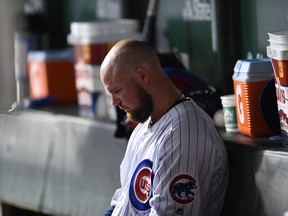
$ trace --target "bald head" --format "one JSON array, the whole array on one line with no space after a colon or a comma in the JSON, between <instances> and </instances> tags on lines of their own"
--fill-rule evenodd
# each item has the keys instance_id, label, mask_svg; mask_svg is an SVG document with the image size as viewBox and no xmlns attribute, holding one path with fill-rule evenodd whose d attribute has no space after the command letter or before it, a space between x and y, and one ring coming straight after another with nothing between
<instances>
[{"instance_id":1,"label":"bald head","mask_svg":"<svg viewBox=\"0 0 288 216\"><path fill-rule=\"evenodd\" d=\"M143 41L135 39L126 39L128 40L123 40L119 42L115 45L113 47L107 55L104 60L102 64L100 69L101 77L105 74L109 73L109 77L117 74L114 73L120 72L122 76L128 75L133 72L136 68L140 66L144 66L153 68L157 67L161 67L158 59L157 55L153 49L153 48Z\"/></svg>"},{"instance_id":2,"label":"bald head","mask_svg":"<svg viewBox=\"0 0 288 216\"><path fill-rule=\"evenodd\" d=\"M144 63L151 64L155 65L158 61L158 58L153 48L143 41L134 39L126 39L128 40L123 40L117 43L111 50L107 56L109 60L112 56L112 60L113 59L115 64L118 64L122 66L125 65L135 65ZM107 58L105 58L104 62L105 62Z\"/></svg>"}]
</instances>

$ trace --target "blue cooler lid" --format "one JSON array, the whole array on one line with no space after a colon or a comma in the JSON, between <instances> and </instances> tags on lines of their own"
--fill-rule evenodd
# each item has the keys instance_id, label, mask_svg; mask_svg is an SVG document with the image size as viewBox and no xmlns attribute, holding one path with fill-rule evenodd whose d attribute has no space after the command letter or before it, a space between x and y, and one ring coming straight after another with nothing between
<instances>
[{"instance_id":1,"label":"blue cooler lid","mask_svg":"<svg viewBox=\"0 0 288 216\"><path fill-rule=\"evenodd\" d=\"M73 61L74 57L74 54L72 49L62 49L60 50L40 51L29 51L28 54L28 60L48 61L57 61L65 59L65 60L67 59L71 61Z\"/></svg>"},{"instance_id":2,"label":"blue cooler lid","mask_svg":"<svg viewBox=\"0 0 288 216\"><path fill-rule=\"evenodd\" d=\"M252 59L238 60L234 68L234 73L232 77L234 81L235 80L243 82L250 82L263 81L270 80L274 78L274 74L272 64L270 59L268 58L262 58L260 59Z\"/></svg>"}]
</instances>

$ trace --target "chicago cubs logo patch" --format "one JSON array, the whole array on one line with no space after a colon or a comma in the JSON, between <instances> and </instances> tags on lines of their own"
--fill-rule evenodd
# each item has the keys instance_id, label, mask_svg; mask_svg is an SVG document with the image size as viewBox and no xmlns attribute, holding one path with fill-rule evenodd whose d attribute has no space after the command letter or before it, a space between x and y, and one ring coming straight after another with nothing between
<instances>
[{"instance_id":1,"label":"chicago cubs logo patch","mask_svg":"<svg viewBox=\"0 0 288 216\"><path fill-rule=\"evenodd\" d=\"M196 180L191 176L186 174L182 174L177 176L170 182L169 189L169 191L171 196L174 201L180 204L187 204L193 202L195 198L195 195L194 190L198 189L197 188Z\"/></svg>"},{"instance_id":2,"label":"chicago cubs logo patch","mask_svg":"<svg viewBox=\"0 0 288 216\"><path fill-rule=\"evenodd\" d=\"M149 202L150 199L152 195L152 184L153 178L152 165L152 161L148 160L143 160L137 167L133 175L130 183L129 194L130 200L133 206L137 209L143 211L147 210L151 208Z\"/></svg>"}]
</instances>

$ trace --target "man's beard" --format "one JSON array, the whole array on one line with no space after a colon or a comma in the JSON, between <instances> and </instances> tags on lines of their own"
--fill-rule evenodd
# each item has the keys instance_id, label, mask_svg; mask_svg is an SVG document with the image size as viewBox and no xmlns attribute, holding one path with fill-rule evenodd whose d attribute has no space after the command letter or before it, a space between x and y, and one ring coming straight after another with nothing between
<instances>
[{"instance_id":1,"label":"man's beard","mask_svg":"<svg viewBox=\"0 0 288 216\"><path fill-rule=\"evenodd\" d=\"M138 98L141 103L141 105L137 108L128 112L127 111L127 116L128 120L138 123L144 123L149 117L152 113L153 109L153 102L151 97L143 88L139 86L138 91Z\"/></svg>"}]
</instances>

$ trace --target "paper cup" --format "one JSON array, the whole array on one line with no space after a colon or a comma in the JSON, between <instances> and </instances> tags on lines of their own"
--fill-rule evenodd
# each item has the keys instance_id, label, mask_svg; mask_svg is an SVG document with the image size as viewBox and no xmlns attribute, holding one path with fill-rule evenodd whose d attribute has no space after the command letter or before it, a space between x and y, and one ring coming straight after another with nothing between
<instances>
[{"instance_id":1,"label":"paper cup","mask_svg":"<svg viewBox=\"0 0 288 216\"><path fill-rule=\"evenodd\" d=\"M235 98L234 94L232 95L225 95L220 97L222 102L224 118L225 128L227 132L238 132L237 120L236 111L236 107Z\"/></svg>"}]
</instances>

